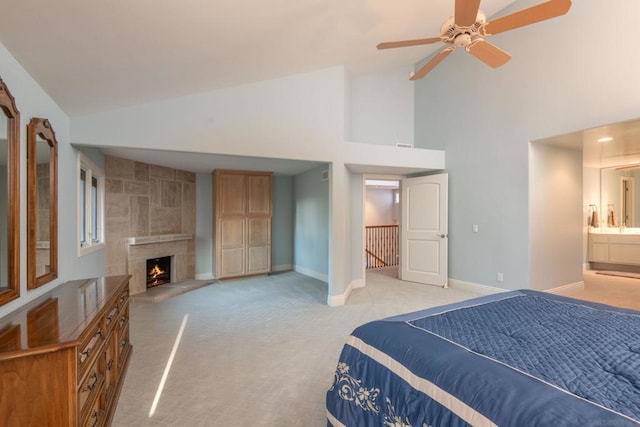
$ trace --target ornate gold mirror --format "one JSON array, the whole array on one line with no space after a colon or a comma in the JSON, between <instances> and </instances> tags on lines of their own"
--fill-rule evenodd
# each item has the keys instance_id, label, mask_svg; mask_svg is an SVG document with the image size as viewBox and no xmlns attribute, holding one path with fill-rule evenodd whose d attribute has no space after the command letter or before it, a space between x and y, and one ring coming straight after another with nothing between
<instances>
[{"instance_id":1,"label":"ornate gold mirror","mask_svg":"<svg viewBox=\"0 0 640 427\"><path fill-rule=\"evenodd\" d=\"M27 287L32 290L57 278L57 242L57 209L58 205L57 190L57 139L49 121L41 118L32 118L27 127L27 270Z\"/></svg>"},{"instance_id":2,"label":"ornate gold mirror","mask_svg":"<svg viewBox=\"0 0 640 427\"><path fill-rule=\"evenodd\" d=\"M19 134L20 121L14 98L10 93L4 82L0 78L0 106L7 120L0 120L0 305L19 297L20 268L19 253L20 249L19 234L19 193L19 180L20 176L19 163L19 149L20 145Z\"/></svg>"}]
</instances>

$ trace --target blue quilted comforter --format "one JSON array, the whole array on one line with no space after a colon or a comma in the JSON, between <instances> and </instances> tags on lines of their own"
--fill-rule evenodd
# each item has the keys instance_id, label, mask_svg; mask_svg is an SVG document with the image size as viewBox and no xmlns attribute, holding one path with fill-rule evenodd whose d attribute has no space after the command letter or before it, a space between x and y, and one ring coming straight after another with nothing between
<instances>
[{"instance_id":1,"label":"blue quilted comforter","mask_svg":"<svg viewBox=\"0 0 640 427\"><path fill-rule=\"evenodd\" d=\"M640 313L533 291L514 291L369 323L357 328L348 339L340 357L333 384L327 394L327 416L329 426L454 426L458 425L545 426L619 426L640 424Z\"/></svg>"}]
</instances>

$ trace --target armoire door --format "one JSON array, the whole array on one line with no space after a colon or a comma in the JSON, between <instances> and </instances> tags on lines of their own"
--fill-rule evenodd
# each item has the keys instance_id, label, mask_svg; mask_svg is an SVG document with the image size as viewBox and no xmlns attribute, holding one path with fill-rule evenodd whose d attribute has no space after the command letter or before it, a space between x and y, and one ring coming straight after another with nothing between
<instances>
[{"instance_id":1,"label":"armoire door","mask_svg":"<svg viewBox=\"0 0 640 427\"><path fill-rule=\"evenodd\" d=\"M215 232L215 269L217 278L224 278L266 273L271 272L271 227L272 205L272 177L270 172L255 172L216 170L214 174Z\"/></svg>"}]
</instances>

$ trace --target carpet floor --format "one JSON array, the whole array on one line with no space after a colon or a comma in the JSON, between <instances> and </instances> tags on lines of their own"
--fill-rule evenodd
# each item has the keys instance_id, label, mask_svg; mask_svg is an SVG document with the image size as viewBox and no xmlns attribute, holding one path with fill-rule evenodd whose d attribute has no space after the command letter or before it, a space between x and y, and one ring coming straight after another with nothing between
<instances>
[{"instance_id":1,"label":"carpet floor","mask_svg":"<svg viewBox=\"0 0 640 427\"><path fill-rule=\"evenodd\" d=\"M325 392L330 387L340 351L347 336L356 326L371 320L479 296L466 290L442 288L400 281L387 271L367 274L367 286L353 291L346 305L339 307L326 306L326 283L292 272L213 284L155 304L131 303L130 332L134 349L112 426L326 426ZM173 365L163 381L165 367L171 358ZM174 343L180 334L182 338L173 353ZM165 383L160 395L157 391L161 383Z\"/></svg>"}]
</instances>

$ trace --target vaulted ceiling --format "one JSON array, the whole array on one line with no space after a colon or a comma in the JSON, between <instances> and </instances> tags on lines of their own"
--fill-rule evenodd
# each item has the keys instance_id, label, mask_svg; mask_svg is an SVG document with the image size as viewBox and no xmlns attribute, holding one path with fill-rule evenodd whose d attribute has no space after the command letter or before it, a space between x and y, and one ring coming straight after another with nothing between
<instances>
[{"instance_id":1,"label":"vaulted ceiling","mask_svg":"<svg viewBox=\"0 0 640 427\"><path fill-rule=\"evenodd\" d=\"M3 2L0 18L0 41L35 79L70 116L79 115L268 79L344 64L348 71L356 75L415 63L432 53L441 46L422 46L382 51L375 49L378 42L438 36L441 24L454 12L454 0L301 0L106 0L98 1L76 0L16 0ZM482 0L481 9L490 17L514 0Z\"/></svg>"}]
</instances>

